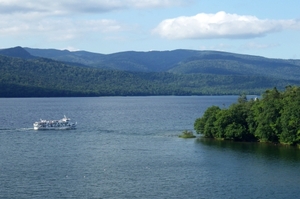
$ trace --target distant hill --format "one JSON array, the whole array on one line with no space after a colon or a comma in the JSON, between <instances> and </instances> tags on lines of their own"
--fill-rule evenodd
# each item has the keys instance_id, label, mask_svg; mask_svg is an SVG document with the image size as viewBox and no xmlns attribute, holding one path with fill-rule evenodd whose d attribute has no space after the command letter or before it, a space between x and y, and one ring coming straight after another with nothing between
<instances>
[{"instance_id":1,"label":"distant hill","mask_svg":"<svg viewBox=\"0 0 300 199\"><path fill-rule=\"evenodd\" d=\"M71 52L67 50L41 49L23 48L31 54L35 56L48 58L53 59L59 61L79 63L94 67L105 69L121 70L125 71L148 72L165 72L172 68L180 62L197 53L197 51L187 50L161 51L139 52L131 51L115 53L106 55L102 54L92 53L85 51L79 51Z\"/></svg>"},{"instance_id":2,"label":"distant hill","mask_svg":"<svg viewBox=\"0 0 300 199\"><path fill-rule=\"evenodd\" d=\"M24 48L20 47L12 47L14 48L3 49L1 50L0 48L0 55L3 55L12 57L16 57L24 59L32 59L36 58L36 57L32 55L27 51Z\"/></svg>"},{"instance_id":3,"label":"distant hill","mask_svg":"<svg viewBox=\"0 0 300 199\"><path fill-rule=\"evenodd\" d=\"M272 59L257 56L243 55L230 53L211 51L206 51L200 53L196 56L191 57L177 64L176 66L169 70L168 72L189 74L194 73L208 74L227 75L249 75L266 76L276 78L295 80L300 80L300 60L294 60Z\"/></svg>"},{"instance_id":4,"label":"distant hill","mask_svg":"<svg viewBox=\"0 0 300 199\"><path fill-rule=\"evenodd\" d=\"M66 50L44 49L35 49L16 47L14 48L0 50L0 97L41 97L74 96L112 96L167 95L224 95L245 93L250 94L259 94L267 89L275 87L282 90L288 85L300 85L300 60L269 59L262 57L214 51L202 51L186 50L139 52L123 52L105 55L83 51L71 52Z\"/></svg>"},{"instance_id":5,"label":"distant hill","mask_svg":"<svg viewBox=\"0 0 300 199\"><path fill-rule=\"evenodd\" d=\"M89 66L93 66L95 62L97 62L103 58L105 56L101 54L82 51L71 52L67 50L47 49L38 49L28 48L24 48L27 52L34 56L39 57L47 58L59 61L71 63L79 63L83 65Z\"/></svg>"},{"instance_id":6,"label":"distant hill","mask_svg":"<svg viewBox=\"0 0 300 199\"><path fill-rule=\"evenodd\" d=\"M277 78L296 80L300 79L300 60L295 60L273 59L256 56L238 54L225 52L213 51L178 50L168 51L161 51L139 52L132 51L115 53L106 55L102 54L92 53L84 51L71 52L66 50L49 50L25 48L29 53L35 56L50 58L56 60L83 64L88 66L106 69L142 72L166 72L186 74L192 74L196 73L205 74L228 75L254 75L267 76Z\"/></svg>"}]
</instances>

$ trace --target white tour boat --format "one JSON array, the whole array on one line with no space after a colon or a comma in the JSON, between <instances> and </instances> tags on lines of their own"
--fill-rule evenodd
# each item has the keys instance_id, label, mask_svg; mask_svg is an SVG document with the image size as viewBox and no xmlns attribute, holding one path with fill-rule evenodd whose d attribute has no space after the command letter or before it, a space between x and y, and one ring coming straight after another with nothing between
<instances>
[{"instance_id":1,"label":"white tour boat","mask_svg":"<svg viewBox=\"0 0 300 199\"><path fill-rule=\"evenodd\" d=\"M34 130L63 130L76 129L77 122L75 123L70 122L70 118L67 118L65 115L64 118L63 118L59 120L44 120L40 119L40 121L36 122L33 123Z\"/></svg>"}]
</instances>

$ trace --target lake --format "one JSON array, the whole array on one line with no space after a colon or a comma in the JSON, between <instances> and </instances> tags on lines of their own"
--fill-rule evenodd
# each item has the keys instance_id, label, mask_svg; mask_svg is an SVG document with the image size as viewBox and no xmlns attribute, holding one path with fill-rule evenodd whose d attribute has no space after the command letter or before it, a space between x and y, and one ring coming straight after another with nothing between
<instances>
[{"instance_id":1,"label":"lake","mask_svg":"<svg viewBox=\"0 0 300 199\"><path fill-rule=\"evenodd\" d=\"M209 106L216 105L224 108L237 101L238 96L157 96L153 97L112 97L78 98L0 98L0 198L32 199L49 198L147 198L152 199L159 198L188 198L193 199L206 198L298 198L300 193L299 185L300 179L300 149L267 144L249 143L237 143L200 138L196 139L182 139L177 137L183 130L193 130L193 124L196 118L200 117ZM78 128L74 130L60 131L34 131L32 124L40 119L60 119L65 115L78 123Z\"/></svg>"}]
</instances>

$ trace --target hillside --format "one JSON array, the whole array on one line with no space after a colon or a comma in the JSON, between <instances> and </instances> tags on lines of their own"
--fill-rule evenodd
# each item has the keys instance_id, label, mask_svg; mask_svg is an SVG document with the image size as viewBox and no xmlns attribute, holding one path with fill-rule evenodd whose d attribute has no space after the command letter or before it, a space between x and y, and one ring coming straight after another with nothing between
<instances>
[{"instance_id":1,"label":"hillside","mask_svg":"<svg viewBox=\"0 0 300 199\"><path fill-rule=\"evenodd\" d=\"M53 59L58 61L78 63L84 64L89 66L94 67L105 69L120 70L125 71L148 72L166 72L180 62L184 60L193 55L197 54L197 51L185 50L163 51L138 52L132 51L115 53L106 55L102 54L92 53L84 51L78 51L72 52L65 50L45 49L41 49L23 48L31 54L35 56Z\"/></svg>"},{"instance_id":2,"label":"hillside","mask_svg":"<svg viewBox=\"0 0 300 199\"><path fill-rule=\"evenodd\" d=\"M0 54L3 55L11 57L15 57L25 59L35 59L36 57L31 54L27 51L21 47L17 46L19 47L17 47L6 49L2 49L0 50Z\"/></svg>"},{"instance_id":3,"label":"hillside","mask_svg":"<svg viewBox=\"0 0 300 199\"><path fill-rule=\"evenodd\" d=\"M67 50L47 49L39 49L27 48L23 48L29 53L37 57L41 57L69 63L78 63L89 66L92 66L104 57L104 55L100 54L83 51L81 51L71 52Z\"/></svg>"},{"instance_id":4,"label":"hillside","mask_svg":"<svg viewBox=\"0 0 300 199\"><path fill-rule=\"evenodd\" d=\"M75 52L54 50L36 49L24 48L30 53L35 56L50 58L55 60L68 62L71 63L80 63L88 66L106 69L126 71L145 72L167 72L185 74L195 74L193 73L220 75L256 75L291 80L298 80L300 76L300 60L271 59L257 56L245 55L225 52L211 51L180 50L166 51L134 52L135 51L122 52L105 55L103 54L91 53L84 51L79 51Z\"/></svg>"},{"instance_id":5,"label":"hillside","mask_svg":"<svg viewBox=\"0 0 300 199\"><path fill-rule=\"evenodd\" d=\"M289 84L293 85L299 83L296 81L289 81L257 76L234 76L216 75L194 74L175 74L163 72L159 73L148 73L107 70L74 66L44 58L29 60L24 59L0 56L0 97L37 97L72 96L118 96L163 95L210 95L239 94L244 92L250 94L258 94L267 88L271 88L275 86L282 88Z\"/></svg>"},{"instance_id":6,"label":"hillside","mask_svg":"<svg viewBox=\"0 0 300 199\"><path fill-rule=\"evenodd\" d=\"M205 52L202 52L195 56L188 59L178 64L168 72L189 74L191 73L212 74L235 75L247 75L267 76L275 78L287 79L294 80L298 80L300 76L300 60L292 60L274 59L270 59L262 57L236 54L220 52L214 52L209 51Z\"/></svg>"},{"instance_id":7,"label":"hillside","mask_svg":"<svg viewBox=\"0 0 300 199\"><path fill-rule=\"evenodd\" d=\"M251 94L259 94L265 90L275 87L282 90L288 85L299 85L299 60L280 60L244 55L211 51L198 51L180 50L160 52L124 52L107 55L86 52L82 51L74 52L55 50L37 50L34 55L29 54L28 48L15 47L17 48L0 50L0 97L43 97L66 96L106 96L173 95L222 95L246 93ZM58 57L65 61L57 61ZM43 58L38 56L44 56L49 58Z\"/></svg>"}]
</instances>

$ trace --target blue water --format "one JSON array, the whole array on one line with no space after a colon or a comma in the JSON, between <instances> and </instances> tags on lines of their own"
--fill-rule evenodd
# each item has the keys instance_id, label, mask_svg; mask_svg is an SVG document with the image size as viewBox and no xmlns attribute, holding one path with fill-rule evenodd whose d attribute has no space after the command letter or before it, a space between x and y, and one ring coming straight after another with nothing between
<instances>
[{"instance_id":1,"label":"blue water","mask_svg":"<svg viewBox=\"0 0 300 199\"><path fill-rule=\"evenodd\" d=\"M114 97L92 98L46 98L0 99L0 198L134 198L284 198L299 198L300 160L300 150L290 147L281 147L263 144L222 142L204 139L181 139L177 136L184 130L193 130L194 120L202 115L206 108L212 105L227 107L237 100L237 96L201 96L181 97L170 96L166 97ZM66 131L33 131L32 123L40 119L60 119L65 114L78 124L78 129Z\"/></svg>"}]
</instances>

